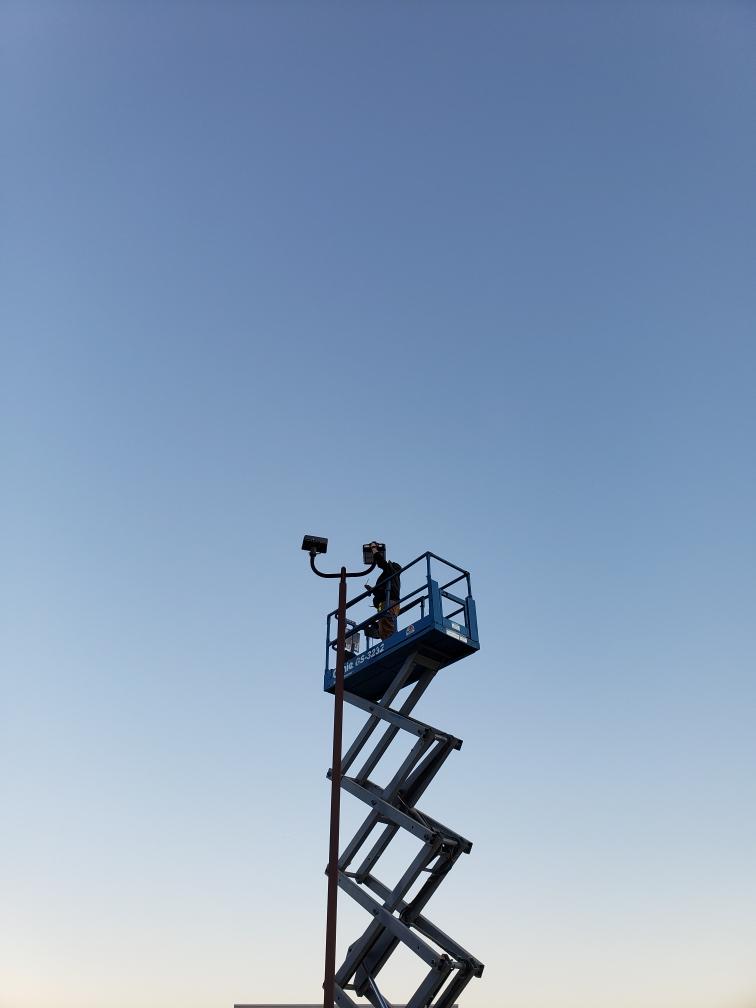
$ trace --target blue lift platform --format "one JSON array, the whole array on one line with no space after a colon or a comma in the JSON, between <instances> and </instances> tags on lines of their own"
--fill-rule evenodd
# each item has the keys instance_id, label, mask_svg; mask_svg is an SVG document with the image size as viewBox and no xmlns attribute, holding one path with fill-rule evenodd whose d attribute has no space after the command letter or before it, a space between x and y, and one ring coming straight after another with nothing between
<instances>
[{"instance_id":1,"label":"blue lift platform","mask_svg":"<svg viewBox=\"0 0 756 1008\"><path fill-rule=\"evenodd\" d=\"M390 1001L379 987L379 974L400 944L424 961L427 971L413 995L401 999L408 1008L452 1008L470 980L483 974L483 964L423 914L426 905L461 855L470 853L472 842L416 805L451 753L461 748L461 739L413 718L412 711L439 671L480 650L477 622L469 572L428 551L401 568L402 588L414 578L415 587L400 599L396 632L385 640L378 639L376 621L383 615L374 613L361 621L347 620L348 659L345 664L344 701L369 715L341 761L341 788L365 804L368 815L338 857L338 886L368 913L370 921L365 931L350 945L335 978L335 1001L338 1008L359 1008L351 993L366 998L374 1008L390 1008L400 1002ZM375 866L399 831L412 835L419 844L418 852L399 880L390 885L378 877ZM413 742L409 752L384 787L370 780L379 762L400 733L408 733ZM327 617L325 691L335 692L336 611ZM355 761L378 728L380 737L359 763ZM348 603L348 610L369 599L366 593Z\"/></svg>"},{"instance_id":2,"label":"blue lift platform","mask_svg":"<svg viewBox=\"0 0 756 1008\"><path fill-rule=\"evenodd\" d=\"M373 614L361 622L347 621L349 657L345 665L345 690L365 699L377 700L385 693L408 654L412 653L443 668L479 650L476 610L468 572L431 552L425 552L402 568L401 576L405 584L410 571L418 567L422 584L401 597L397 632L384 641L371 639L369 635L381 613ZM335 686L336 610L327 616L326 663L323 689L333 693ZM423 665L418 662L407 683L413 683L420 677ZM445 575L449 579L439 583L439 575ZM366 646L360 650L363 634Z\"/></svg>"}]
</instances>

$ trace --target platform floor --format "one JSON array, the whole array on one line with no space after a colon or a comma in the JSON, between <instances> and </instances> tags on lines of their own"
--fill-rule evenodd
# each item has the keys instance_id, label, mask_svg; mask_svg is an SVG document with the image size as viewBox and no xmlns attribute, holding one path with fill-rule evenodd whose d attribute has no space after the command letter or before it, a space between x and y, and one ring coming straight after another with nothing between
<instances>
[{"instance_id":1,"label":"platform floor","mask_svg":"<svg viewBox=\"0 0 756 1008\"><path fill-rule=\"evenodd\" d=\"M454 663L479 649L479 644L467 636L467 628L446 619L443 626L433 622L430 615L421 620L395 634L347 662L345 666L345 690L368 700L380 700L386 691L409 654L416 651L420 657L433 662L442 668ZM325 676L324 689L328 692L335 692L335 670L329 669ZM418 663L407 682L411 684L419 679L426 666Z\"/></svg>"}]
</instances>

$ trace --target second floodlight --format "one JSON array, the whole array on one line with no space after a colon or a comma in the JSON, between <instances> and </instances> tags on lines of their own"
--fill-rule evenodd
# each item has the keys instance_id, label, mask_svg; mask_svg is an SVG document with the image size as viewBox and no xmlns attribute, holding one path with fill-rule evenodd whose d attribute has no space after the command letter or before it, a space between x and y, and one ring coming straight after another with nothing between
<instances>
[{"instance_id":1,"label":"second floodlight","mask_svg":"<svg viewBox=\"0 0 756 1008\"><path fill-rule=\"evenodd\" d=\"M375 557L373 552L373 548L376 548L376 553L385 560L386 552L386 547L385 543L376 543L363 544L363 562L367 565L373 565L375 562Z\"/></svg>"}]
</instances>

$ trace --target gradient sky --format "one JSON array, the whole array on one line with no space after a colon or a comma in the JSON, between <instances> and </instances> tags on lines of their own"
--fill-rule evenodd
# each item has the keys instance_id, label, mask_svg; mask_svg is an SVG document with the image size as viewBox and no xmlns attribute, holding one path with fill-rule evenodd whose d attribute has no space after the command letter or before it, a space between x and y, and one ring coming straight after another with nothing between
<instances>
[{"instance_id":1,"label":"gradient sky","mask_svg":"<svg viewBox=\"0 0 756 1008\"><path fill-rule=\"evenodd\" d=\"M756 1002L756 628L755 316L756 20L752 3L225 2L22 3L0 6L0 435L1 441L0 1008L228 1008L235 1001L318 1001L322 976L331 702L321 691L323 614L336 603L333 586L311 576L299 545L304 531L330 537L329 564L359 564L361 542L381 538L401 562L431 548L472 571L483 650L441 676L416 713L465 739L423 804L475 842L429 907L429 914L487 964L463 1001L468 1008L751 1008ZM385 993L403 1003L411 970L401 963ZM342 946L359 926L345 909Z\"/></svg>"}]
</instances>

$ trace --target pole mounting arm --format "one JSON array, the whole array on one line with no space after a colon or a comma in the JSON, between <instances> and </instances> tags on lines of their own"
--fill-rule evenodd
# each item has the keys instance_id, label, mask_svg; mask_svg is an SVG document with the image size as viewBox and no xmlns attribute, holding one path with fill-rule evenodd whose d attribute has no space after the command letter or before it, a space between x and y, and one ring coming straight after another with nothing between
<instances>
[{"instance_id":1,"label":"pole mounting arm","mask_svg":"<svg viewBox=\"0 0 756 1008\"><path fill-rule=\"evenodd\" d=\"M364 577L371 573L377 565L374 563L363 571L355 572L347 572L344 567L340 573L328 573L318 570L315 564L315 558L317 554L314 552L310 552L310 565L313 572L318 576L325 578L338 578L342 576L348 577Z\"/></svg>"}]
</instances>

